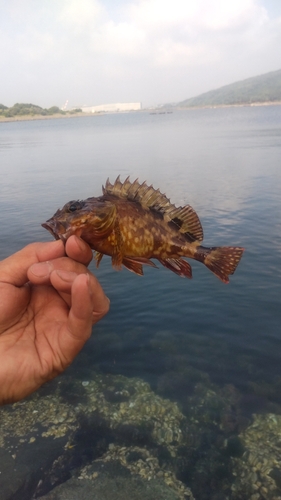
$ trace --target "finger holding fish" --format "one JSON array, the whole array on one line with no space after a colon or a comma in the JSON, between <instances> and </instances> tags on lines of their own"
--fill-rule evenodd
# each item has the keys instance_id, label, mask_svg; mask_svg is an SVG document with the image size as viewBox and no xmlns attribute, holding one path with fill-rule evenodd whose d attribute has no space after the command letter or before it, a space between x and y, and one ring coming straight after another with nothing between
<instances>
[{"instance_id":1,"label":"finger holding fish","mask_svg":"<svg viewBox=\"0 0 281 500\"><path fill-rule=\"evenodd\" d=\"M89 245L83 240L75 235L71 235L67 240L65 246L65 251L68 257L87 266L88 266L93 258L93 254L91 249Z\"/></svg>"}]
</instances>

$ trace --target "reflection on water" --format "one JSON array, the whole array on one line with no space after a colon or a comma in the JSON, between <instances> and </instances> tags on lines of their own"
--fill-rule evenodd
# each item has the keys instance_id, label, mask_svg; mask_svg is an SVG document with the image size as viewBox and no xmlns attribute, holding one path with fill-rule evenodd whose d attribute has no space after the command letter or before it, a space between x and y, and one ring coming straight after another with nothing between
<instances>
[{"instance_id":1,"label":"reflection on water","mask_svg":"<svg viewBox=\"0 0 281 500\"><path fill-rule=\"evenodd\" d=\"M278 446L281 430L280 326L281 322L280 293L280 207L281 175L280 171L281 109L277 107L198 110L155 116L144 113L0 124L1 228L0 254L2 258L31 241L49 241L50 235L39 226L67 201L101 194L101 187L108 176L112 182L120 173L123 181L128 174L159 187L177 205L191 204L198 213L203 226L206 246L239 245L247 249L229 285L224 285L200 263L192 261L193 281L181 279L161 266L157 269L145 268L145 276L141 278L125 270L119 273L112 269L109 258L104 258L98 270L91 264L111 301L111 312L95 329L94 335L65 375L46 386L26 401L1 410L1 428L0 461L9 464L6 476L10 482L1 484L4 500L44 495L59 484L75 492L75 479L93 494L106 498L105 484L118 477L119 486L114 493L126 498L126 488L133 492L130 473L148 486L140 498L189 498L204 499L276 498L281 497L281 465ZM27 458L31 455L38 457L37 464Z\"/></svg>"}]
</instances>

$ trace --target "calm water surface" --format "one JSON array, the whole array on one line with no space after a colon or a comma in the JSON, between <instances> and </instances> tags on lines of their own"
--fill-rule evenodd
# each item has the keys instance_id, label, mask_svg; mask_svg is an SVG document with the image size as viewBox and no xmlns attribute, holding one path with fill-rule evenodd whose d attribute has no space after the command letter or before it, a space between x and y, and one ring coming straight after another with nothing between
<instances>
[{"instance_id":1,"label":"calm water surface","mask_svg":"<svg viewBox=\"0 0 281 500\"><path fill-rule=\"evenodd\" d=\"M176 205L190 204L198 213L204 229L204 246L237 245L247 249L229 285L224 285L200 263L192 262L193 280L181 279L161 266L157 269L145 268L145 276L141 278L125 270L117 273L112 269L109 258L105 256L98 271L91 263L91 270L96 273L111 301L111 312L95 329L95 334L67 373L76 378L88 378L93 366L104 372L141 377L150 383L154 390L183 404L185 396L181 383L170 388L164 383L166 374L195 369L206 375L209 381L221 387L230 383L243 394L253 394L259 386L265 401L281 404L281 393L276 390L265 391L265 387L274 387L280 383L281 329L280 279L281 275L281 171L280 164L281 142L281 107L267 107L184 111L161 115L140 113L53 120L0 123L0 165L1 181L0 216L1 226L0 259L32 241L50 241L50 236L40 225L67 201L101 194L101 188L108 176L112 182L120 173L122 181L128 176L145 180L168 195Z\"/></svg>"}]
</instances>

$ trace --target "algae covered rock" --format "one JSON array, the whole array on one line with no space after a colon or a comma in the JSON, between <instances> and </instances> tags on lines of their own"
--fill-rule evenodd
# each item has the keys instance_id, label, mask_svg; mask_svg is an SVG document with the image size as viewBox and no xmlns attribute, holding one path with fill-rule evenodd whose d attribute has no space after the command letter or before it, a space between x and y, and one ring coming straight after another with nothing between
<instances>
[{"instance_id":1,"label":"algae covered rock","mask_svg":"<svg viewBox=\"0 0 281 500\"><path fill-rule=\"evenodd\" d=\"M259 415L254 415L252 424L244 431L239 436L245 450L241 458L233 458L234 466L233 473L236 478L232 486L233 500L245 499L245 494L249 500L281 500L281 415L271 414L261 414Z\"/></svg>"},{"instance_id":2,"label":"algae covered rock","mask_svg":"<svg viewBox=\"0 0 281 500\"><path fill-rule=\"evenodd\" d=\"M65 484L66 492L72 478L78 493L85 486L85 491L100 487L103 482L98 466L107 467L107 480L112 486L116 478L113 474L117 464L127 473L126 479L122 479L120 495L124 497L130 483L140 492L147 490L147 499L153 498L157 489L164 492L159 498L175 500L193 499L190 489L176 478L174 463L180 446L184 443L185 435L182 430L185 426L186 417L182 414L177 404L155 394L147 383L140 379L94 373L90 380L79 381L63 377L43 389L24 401L2 408L0 412L0 463L3 455L0 471L6 463L5 477L0 475L1 500L14 500L20 495L21 500L28 500L49 494L55 495L58 487L61 495ZM66 498L63 496L50 496L50 498ZM96 481L99 476L99 481L93 486L90 482ZM13 488L7 488L8 484L13 484Z\"/></svg>"}]
</instances>

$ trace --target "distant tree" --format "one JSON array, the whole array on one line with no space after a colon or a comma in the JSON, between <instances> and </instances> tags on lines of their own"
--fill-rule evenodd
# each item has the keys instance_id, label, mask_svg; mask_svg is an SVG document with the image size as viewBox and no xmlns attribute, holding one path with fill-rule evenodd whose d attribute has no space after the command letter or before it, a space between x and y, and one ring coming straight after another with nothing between
<instances>
[{"instance_id":1,"label":"distant tree","mask_svg":"<svg viewBox=\"0 0 281 500\"><path fill-rule=\"evenodd\" d=\"M8 117L14 116L18 116L33 115L40 114L42 110L43 109L39 106L28 103L29 104L23 103L16 103L5 111L5 116L10 116Z\"/></svg>"},{"instance_id":2,"label":"distant tree","mask_svg":"<svg viewBox=\"0 0 281 500\"><path fill-rule=\"evenodd\" d=\"M12 117L14 116L10 109L8 109L4 111L3 115L6 117Z\"/></svg>"},{"instance_id":3,"label":"distant tree","mask_svg":"<svg viewBox=\"0 0 281 500\"><path fill-rule=\"evenodd\" d=\"M48 114L53 114L62 113L62 111L59 107L55 106L54 106L50 107L50 108L46 110Z\"/></svg>"},{"instance_id":4,"label":"distant tree","mask_svg":"<svg viewBox=\"0 0 281 500\"><path fill-rule=\"evenodd\" d=\"M0 103L0 115L5 117L26 116L30 115L32 116L37 115L48 116L46 115L61 114L65 116L66 112L62 110L57 106L53 106L49 108L43 108L39 106L35 105L31 103L16 103L11 107L9 108ZM71 112L80 112L82 109L76 109Z\"/></svg>"}]
</instances>

